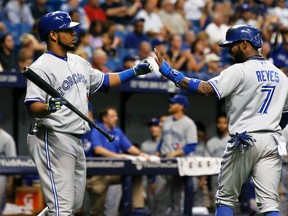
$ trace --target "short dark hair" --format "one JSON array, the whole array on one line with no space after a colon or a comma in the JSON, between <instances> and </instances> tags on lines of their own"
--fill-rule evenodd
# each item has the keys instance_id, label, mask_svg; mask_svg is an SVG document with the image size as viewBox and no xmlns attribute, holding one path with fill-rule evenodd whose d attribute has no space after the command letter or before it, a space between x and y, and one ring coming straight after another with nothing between
<instances>
[{"instance_id":1,"label":"short dark hair","mask_svg":"<svg viewBox=\"0 0 288 216\"><path fill-rule=\"evenodd\" d=\"M117 111L116 107L111 106L107 106L109 107L106 107L103 109L99 111L98 119L100 122L104 122L103 121L104 116L107 116L108 112L108 111L112 109L112 110L116 110Z\"/></svg>"}]
</instances>

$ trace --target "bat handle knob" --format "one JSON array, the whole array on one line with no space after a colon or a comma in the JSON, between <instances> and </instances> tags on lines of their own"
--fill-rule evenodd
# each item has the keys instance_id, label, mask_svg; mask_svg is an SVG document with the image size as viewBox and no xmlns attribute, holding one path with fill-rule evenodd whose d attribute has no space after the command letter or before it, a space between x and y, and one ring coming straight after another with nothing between
<instances>
[{"instance_id":1,"label":"bat handle knob","mask_svg":"<svg viewBox=\"0 0 288 216\"><path fill-rule=\"evenodd\" d=\"M109 134L108 137L107 137L110 142L114 141L115 137L114 135Z\"/></svg>"}]
</instances>

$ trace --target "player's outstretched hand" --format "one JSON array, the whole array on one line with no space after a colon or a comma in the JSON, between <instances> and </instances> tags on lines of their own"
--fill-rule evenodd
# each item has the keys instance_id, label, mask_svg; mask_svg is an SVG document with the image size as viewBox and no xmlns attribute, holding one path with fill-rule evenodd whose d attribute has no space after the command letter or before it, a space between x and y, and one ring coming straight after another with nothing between
<instances>
[{"instance_id":1,"label":"player's outstretched hand","mask_svg":"<svg viewBox=\"0 0 288 216\"><path fill-rule=\"evenodd\" d=\"M150 63L146 58L145 60L143 60L134 67L134 71L136 75L137 76L147 74L151 72L152 72L153 69L151 64Z\"/></svg>"},{"instance_id":2,"label":"player's outstretched hand","mask_svg":"<svg viewBox=\"0 0 288 216\"><path fill-rule=\"evenodd\" d=\"M155 51L156 56L155 60L159 67L160 69L163 63L163 58L156 48L154 48L154 53Z\"/></svg>"},{"instance_id":3,"label":"player's outstretched hand","mask_svg":"<svg viewBox=\"0 0 288 216\"><path fill-rule=\"evenodd\" d=\"M67 103L60 98L52 98L48 101L50 102L46 104L46 110L51 113L55 113L57 111L61 109L61 106L66 104Z\"/></svg>"}]
</instances>

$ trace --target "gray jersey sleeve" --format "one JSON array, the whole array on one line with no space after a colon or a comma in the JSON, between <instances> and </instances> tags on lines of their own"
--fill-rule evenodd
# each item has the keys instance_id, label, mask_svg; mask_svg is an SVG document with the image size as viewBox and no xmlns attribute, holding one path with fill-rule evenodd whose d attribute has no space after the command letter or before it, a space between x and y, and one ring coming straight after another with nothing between
<instances>
[{"instance_id":1,"label":"gray jersey sleeve","mask_svg":"<svg viewBox=\"0 0 288 216\"><path fill-rule=\"evenodd\" d=\"M213 88L215 92L219 99L223 98L232 93L243 81L243 73L235 67L237 67L237 64L235 64L225 70L222 71L219 76L217 76L209 80L208 81L208 82Z\"/></svg>"},{"instance_id":2,"label":"gray jersey sleeve","mask_svg":"<svg viewBox=\"0 0 288 216\"><path fill-rule=\"evenodd\" d=\"M104 80L104 73L98 70L93 68L89 62L87 62L88 72L89 70L90 82L90 94L92 94L96 92L102 85Z\"/></svg>"},{"instance_id":3,"label":"gray jersey sleeve","mask_svg":"<svg viewBox=\"0 0 288 216\"><path fill-rule=\"evenodd\" d=\"M0 129L0 135L1 139L0 144L0 156L13 157L17 156L16 155L16 147L15 142L12 136L2 129Z\"/></svg>"},{"instance_id":4,"label":"gray jersey sleeve","mask_svg":"<svg viewBox=\"0 0 288 216\"><path fill-rule=\"evenodd\" d=\"M48 97L47 93L40 88L32 82L29 80L27 80L27 90L26 94L25 103L34 102L38 101L41 102L46 102ZM51 85L51 81L45 73L45 72L40 69L34 68L33 66L32 70L36 73L45 81L49 84Z\"/></svg>"}]
</instances>

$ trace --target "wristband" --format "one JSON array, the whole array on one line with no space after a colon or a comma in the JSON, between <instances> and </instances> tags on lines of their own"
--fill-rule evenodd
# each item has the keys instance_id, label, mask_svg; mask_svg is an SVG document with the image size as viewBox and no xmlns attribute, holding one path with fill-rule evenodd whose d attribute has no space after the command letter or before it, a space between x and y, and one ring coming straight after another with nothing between
<instances>
[{"instance_id":1,"label":"wristband","mask_svg":"<svg viewBox=\"0 0 288 216\"><path fill-rule=\"evenodd\" d=\"M175 83L176 86L179 86L179 84L185 77L182 73L174 69L172 69L170 65L164 60L160 69L159 70L162 74Z\"/></svg>"},{"instance_id":2,"label":"wristband","mask_svg":"<svg viewBox=\"0 0 288 216\"><path fill-rule=\"evenodd\" d=\"M187 90L191 92L197 92L198 87L201 81L201 80L196 79L192 78L191 78L189 82L188 89Z\"/></svg>"},{"instance_id":3,"label":"wristband","mask_svg":"<svg viewBox=\"0 0 288 216\"><path fill-rule=\"evenodd\" d=\"M164 76L168 76L171 72L172 69L170 65L164 60L163 61L162 65L159 69L159 70Z\"/></svg>"},{"instance_id":4,"label":"wristband","mask_svg":"<svg viewBox=\"0 0 288 216\"><path fill-rule=\"evenodd\" d=\"M129 69L128 69L118 73L121 83L124 83L130 80L135 77L136 77L136 73L134 69L135 68L131 68Z\"/></svg>"}]
</instances>

